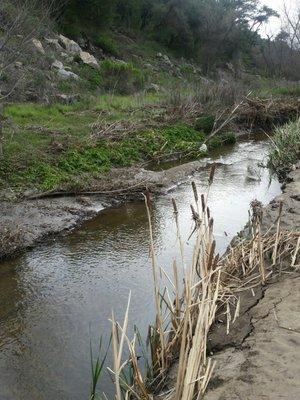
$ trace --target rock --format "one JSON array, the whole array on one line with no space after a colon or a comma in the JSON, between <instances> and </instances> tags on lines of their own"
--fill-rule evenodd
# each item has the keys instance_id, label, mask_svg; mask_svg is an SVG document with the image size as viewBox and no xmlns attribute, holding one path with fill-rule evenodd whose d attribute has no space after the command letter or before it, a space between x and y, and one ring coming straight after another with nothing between
<instances>
[{"instance_id":1,"label":"rock","mask_svg":"<svg viewBox=\"0 0 300 400\"><path fill-rule=\"evenodd\" d=\"M163 63L167 65L172 68L173 66L173 65L168 56L166 55L161 54L163 53L157 53L157 57L163 61Z\"/></svg>"},{"instance_id":2,"label":"rock","mask_svg":"<svg viewBox=\"0 0 300 400\"><path fill-rule=\"evenodd\" d=\"M63 103L68 104L72 104L78 100L79 98L79 96L75 94L75 95L58 94L56 97L57 97L57 100Z\"/></svg>"},{"instance_id":3,"label":"rock","mask_svg":"<svg viewBox=\"0 0 300 400\"><path fill-rule=\"evenodd\" d=\"M64 69L64 66L62 62L58 60L56 60L51 64L51 68L54 69L60 69L58 70Z\"/></svg>"},{"instance_id":4,"label":"rock","mask_svg":"<svg viewBox=\"0 0 300 400\"><path fill-rule=\"evenodd\" d=\"M63 48L59 43L58 39L45 38L45 42L49 45L50 45L56 49L58 51L63 51Z\"/></svg>"},{"instance_id":5,"label":"rock","mask_svg":"<svg viewBox=\"0 0 300 400\"><path fill-rule=\"evenodd\" d=\"M201 153L207 153L208 149L206 144L203 143L200 147L199 150Z\"/></svg>"},{"instance_id":6,"label":"rock","mask_svg":"<svg viewBox=\"0 0 300 400\"><path fill-rule=\"evenodd\" d=\"M57 73L58 73L59 78L63 80L67 80L71 79L78 80L80 79L78 75L70 71L66 71L65 69L58 69Z\"/></svg>"},{"instance_id":7,"label":"rock","mask_svg":"<svg viewBox=\"0 0 300 400\"><path fill-rule=\"evenodd\" d=\"M82 50L80 46L74 41L62 35L59 35L59 43L67 52L75 55L76 54L80 53Z\"/></svg>"},{"instance_id":8,"label":"rock","mask_svg":"<svg viewBox=\"0 0 300 400\"><path fill-rule=\"evenodd\" d=\"M79 54L79 59L80 57L81 62L94 68L98 68L99 66L97 59L94 56L87 52L83 51L82 50Z\"/></svg>"},{"instance_id":9,"label":"rock","mask_svg":"<svg viewBox=\"0 0 300 400\"><path fill-rule=\"evenodd\" d=\"M35 49L41 54L45 55L46 54L42 44L41 41L35 38L32 39L32 44L33 44Z\"/></svg>"},{"instance_id":10,"label":"rock","mask_svg":"<svg viewBox=\"0 0 300 400\"><path fill-rule=\"evenodd\" d=\"M159 93L161 90L160 86L154 83L151 83L148 88L147 91L150 92Z\"/></svg>"}]
</instances>

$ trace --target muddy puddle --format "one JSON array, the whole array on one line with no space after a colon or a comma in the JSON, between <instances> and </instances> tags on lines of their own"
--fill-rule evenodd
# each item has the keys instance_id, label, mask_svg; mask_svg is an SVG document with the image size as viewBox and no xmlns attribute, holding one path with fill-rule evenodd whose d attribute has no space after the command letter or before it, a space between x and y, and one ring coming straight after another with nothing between
<instances>
[{"instance_id":1,"label":"muddy puddle","mask_svg":"<svg viewBox=\"0 0 300 400\"><path fill-rule=\"evenodd\" d=\"M120 319L123 314L130 289L132 293L130 324L137 324L144 337L148 325L153 318L152 277L150 264L147 219L144 205L140 203L131 203L118 208L105 210L81 229L69 235L51 240L27 252L14 260L3 262L0 266L0 400L80 400L89 398L90 374L90 337L95 347L101 334L108 341L110 329L108 319L113 308ZM266 204L281 191L278 180L271 177L268 170L257 165L265 161L268 143L262 140L245 139L212 157L218 165L209 203L215 222L215 232L219 252L224 251L232 238L247 222L249 203L255 198ZM192 199L190 182L186 182L154 200L152 210L154 235L159 263L170 270L177 248L175 226L172 214L171 197L175 198L178 206L182 235L187 241L192 229L190 206ZM193 177L201 193L206 187L208 169L197 172ZM112 388L111 380L106 375L102 381L102 389L110 396ZM191 254L194 240L190 240L186 247L187 258Z\"/></svg>"}]
</instances>

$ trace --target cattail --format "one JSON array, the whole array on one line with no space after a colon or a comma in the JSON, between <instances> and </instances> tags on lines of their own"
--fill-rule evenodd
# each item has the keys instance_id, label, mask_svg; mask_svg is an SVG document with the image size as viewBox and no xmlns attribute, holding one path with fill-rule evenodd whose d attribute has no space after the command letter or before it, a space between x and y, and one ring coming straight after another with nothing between
<instances>
[{"instance_id":1,"label":"cattail","mask_svg":"<svg viewBox=\"0 0 300 400\"><path fill-rule=\"evenodd\" d=\"M204 213L205 209L205 199L203 194L201 194L201 198L202 210Z\"/></svg>"},{"instance_id":2,"label":"cattail","mask_svg":"<svg viewBox=\"0 0 300 400\"><path fill-rule=\"evenodd\" d=\"M207 213L208 221L210 218L210 210L208 206L207 208Z\"/></svg>"},{"instance_id":3,"label":"cattail","mask_svg":"<svg viewBox=\"0 0 300 400\"><path fill-rule=\"evenodd\" d=\"M176 216L178 214L178 210L177 205L174 198L172 198L172 202L174 213Z\"/></svg>"},{"instance_id":4,"label":"cattail","mask_svg":"<svg viewBox=\"0 0 300 400\"><path fill-rule=\"evenodd\" d=\"M194 197L197 204L198 201L198 194L195 182L193 180L192 183L192 187L194 195Z\"/></svg>"},{"instance_id":5,"label":"cattail","mask_svg":"<svg viewBox=\"0 0 300 400\"><path fill-rule=\"evenodd\" d=\"M144 195L147 207L150 209L151 207L151 197L150 192L147 186L144 194Z\"/></svg>"},{"instance_id":6,"label":"cattail","mask_svg":"<svg viewBox=\"0 0 300 400\"><path fill-rule=\"evenodd\" d=\"M209 177L208 182L210 186L213 182L215 172L216 168L216 164L213 164L211 168Z\"/></svg>"}]
</instances>

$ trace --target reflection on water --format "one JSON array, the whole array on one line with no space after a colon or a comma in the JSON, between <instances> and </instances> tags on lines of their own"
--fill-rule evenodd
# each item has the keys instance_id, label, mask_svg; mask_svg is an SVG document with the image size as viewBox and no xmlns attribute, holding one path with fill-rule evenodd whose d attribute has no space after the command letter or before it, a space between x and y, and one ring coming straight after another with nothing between
<instances>
[{"instance_id":1,"label":"reflection on water","mask_svg":"<svg viewBox=\"0 0 300 400\"><path fill-rule=\"evenodd\" d=\"M89 344L90 336L97 339L102 332L107 339L110 328L108 319L113 308L118 318L122 317L130 289L132 293L130 321L132 325L136 322L144 336L147 325L153 318L152 279L149 255L147 218L143 204L130 204L119 208L105 210L95 219L86 224L84 228L65 237L51 241L26 253L15 260L2 263L0 270L0 400L50 400L54 399L79 400L88 398L90 375ZM257 163L263 160L267 147L267 142L244 141L232 147L221 156L215 155L214 160L223 165L218 166L209 202L215 222L215 232L219 251L224 251L234 234L244 226L248 217L248 205L255 197L265 204L281 191L277 180L271 180L267 169L257 168ZM152 209L154 234L159 263L168 269L177 251L176 234L172 214L171 197L175 197L179 211L179 218L183 237L187 239L192 229L189 204L193 201L188 181L173 192L154 200ZM199 171L194 177L200 192L205 191L208 171ZM111 382L105 377L102 388L109 394L111 390ZM192 253L192 241L186 245L187 257Z\"/></svg>"}]
</instances>

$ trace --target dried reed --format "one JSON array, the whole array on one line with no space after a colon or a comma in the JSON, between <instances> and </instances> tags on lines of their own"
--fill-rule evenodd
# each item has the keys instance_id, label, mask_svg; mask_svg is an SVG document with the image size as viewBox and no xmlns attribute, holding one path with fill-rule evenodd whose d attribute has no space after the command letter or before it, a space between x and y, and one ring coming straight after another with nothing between
<instances>
[{"instance_id":1,"label":"dried reed","mask_svg":"<svg viewBox=\"0 0 300 400\"><path fill-rule=\"evenodd\" d=\"M152 399L155 393L158 398L182 400L201 399L206 389L214 369L214 363L207 354L207 342L211 327L219 312L225 313L227 320L227 332L238 317L240 304L239 292L266 283L268 278L278 270L277 265L286 260L286 268L299 268L300 232L285 232L280 227L281 205L275 234L270 234L270 229L263 235L261 225L263 212L261 204L255 200L251 204L250 238L241 238L234 243L222 257L215 253L216 245L213 234L213 222L208 205L208 195L214 178L215 166L209 174L207 194L199 196L195 183L192 184L195 205L191 205L194 226L195 243L192 262L187 267L184 256L184 248L178 221L178 210L175 200L172 200L180 252L181 263L174 261L172 278L156 261L152 227L150 194L146 193L145 198L150 234L150 246L156 313L155 324L149 327L149 338L151 362L147 364L149 371L147 372L148 380L144 378L137 360L136 342L141 340L135 331L133 340L129 340L126 332L128 324L129 299L123 326L117 324L112 314L113 368L109 370L113 375L116 388L116 400L125 398ZM166 393L161 393L165 387L169 369L175 363L176 377ZM130 367L132 380L129 385L121 375L125 367ZM122 363L125 342L129 351L129 358Z\"/></svg>"}]
</instances>

